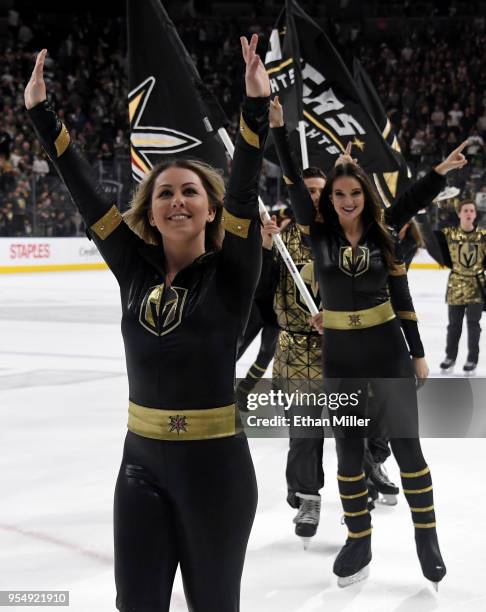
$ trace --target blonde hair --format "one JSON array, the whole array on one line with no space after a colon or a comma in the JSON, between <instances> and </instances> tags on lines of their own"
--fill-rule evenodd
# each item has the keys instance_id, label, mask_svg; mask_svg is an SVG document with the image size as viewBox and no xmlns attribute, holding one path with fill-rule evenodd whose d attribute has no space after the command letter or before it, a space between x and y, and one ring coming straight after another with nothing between
<instances>
[{"instance_id":1,"label":"blonde hair","mask_svg":"<svg viewBox=\"0 0 486 612\"><path fill-rule=\"evenodd\" d=\"M158 176L167 169L173 167L186 169L196 173L199 177L208 197L209 204L215 211L215 216L213 221L206 224L205 239L205 245L207 249L221 249L224 233L221 221L225 191L224 181L221 175L216 169L202 161L194 159L178 159L178 158L161 162L153 167L138 186L131 203L130 207L123 215L124 220L133 231L148 244L162 245L162 237L158 229L150 224L148 214L151 207L152 195L155 182Z\"/></svg>"}]
</instances>

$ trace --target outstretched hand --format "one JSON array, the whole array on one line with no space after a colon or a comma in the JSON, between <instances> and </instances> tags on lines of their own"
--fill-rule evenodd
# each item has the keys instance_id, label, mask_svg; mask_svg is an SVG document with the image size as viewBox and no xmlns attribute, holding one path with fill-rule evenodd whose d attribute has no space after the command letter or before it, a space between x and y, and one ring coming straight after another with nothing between
<instances>
[{"instance_id":1,"label":"outstretched hand","mask_svg":"<svg viewBox=\"0 0 486 612\"><path fill-rule=\"evenodd\" d=\"M456 169L460 169L464 167L468 162L465 156L462 152L464 148L469 144L467 139L458 146L458 147L451 152L447 158L442 161L439 165L435 167L435 171L440 175L444 176L450 171Z\"/></svg>"},{"instance_id":2,"label":"outstretched hand","mask_svg":"<svg viewBox=\"0 0 486 612\"><path fill-rule=\"evenodd\" d=\"M48 50L44 49L38 53L32 74L24 92L24 99L26 108L29 109L46 100L46 87L43 74L44 64L45 58Z\"/></svg>"},{"instance_id":3,"label":"outstretched hand","mask_svg":"<svg viewBox=\"0 0 486 612\"><path fill-rule=\"evenodd\" d=\"M246 65L245 76L246 93L248 97L266 97L270 96L270 83L268 75L259 55L256 52L258 41L258 34L253 34L249 43L246 37L242 36L240 40L242 48L242 54Z\"/></svg>"}]
</instances>

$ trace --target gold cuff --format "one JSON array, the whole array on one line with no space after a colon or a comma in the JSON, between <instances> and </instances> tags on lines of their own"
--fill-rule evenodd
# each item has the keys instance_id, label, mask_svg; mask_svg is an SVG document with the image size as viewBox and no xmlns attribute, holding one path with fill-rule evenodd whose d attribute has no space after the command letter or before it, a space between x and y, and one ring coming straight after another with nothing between
<instances>
[{"instance_id":1,"label":"gold cuff","mask_svg":"<svg viewBox=\"0 0 486 612\"><path fill-rule=\"evenodd\" d=\"M229 232L242 238L247 238L251 219L244 219L237 217L231 213L227 209L223 209L222 224L225 230Z\"/></svg>"},{"instance_id":2,"label":"gold cuff","mask_svg":"<svg viewBox=\"0 0 486 612\"><path fill-rule=\"evenodd\" d=\"M249 145L254 147L258 149L260 148L259 136L249 127L244 119L243 114L240 114L240 132L243 138Z\"/></svg>"},{"instance_id":3,"label":"gold cuff","mask_svg":"<svg viewBox=\"0 0 486 612\"><path fill-rule=\"evenodd\" d=\"M407 274L406 266L403 262L402 264L398 264L393 268L389 268L388 272L390 276L402 276Z\"/></svg>"},{"instance_id":4,"label":"gold cuff","mask_svg":"<svg viewBox=\"0 0 486 612\"><path fill-rule=\"evenodd\" d=\"M305 225L297 224L298 229L304 234L306 235L310 235L310 227L309 225Z\"/></svg>"},{"instance_id":5,"label":"gold cuff","mask_svg":"<svg viewBox=\"0 0 486 612\"><path fill-rule=\"evenodd\" d=\"M413 311L397 311L397 316L401 319L414 321L418 321L416 313Z\"/></svg>"},{"instance_id":6,"label":"gold cuff","mask_svg":"<svg viewBox=\"0 0 486 612\"><path fill-rule=\"evenodd\" d=\"M61 124L61 130L54 143L56 149L57 159L64 153L68 146L70 142L70 136L64 123Z\"/></svg>"},{"instance_id":7,"label":"gold cuff","mask_svg":"<svg viewBox=\"0 0 486 612\"><path fill-rule=\"evenodd\" d=\"M90 230L91 230L102 240L104 240L111 235L112 232L122 223L123 219L116 205L113 205L107 213L100 219L97 222L90 226Z\"/></svg>"}]
</instances>

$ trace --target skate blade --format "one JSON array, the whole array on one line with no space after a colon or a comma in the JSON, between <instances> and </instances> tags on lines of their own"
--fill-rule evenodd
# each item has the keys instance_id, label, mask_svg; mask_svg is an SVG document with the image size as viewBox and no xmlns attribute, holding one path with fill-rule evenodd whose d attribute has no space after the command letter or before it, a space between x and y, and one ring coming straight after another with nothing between
<instances>
[{"instance_id":1,"label":"skate blade","mask_svg":"<svg viewBox=\"0 0 486 612\"><path fill-rule=\"evenodd\" d=\"M380 504L389 506L393 506L397 505L398 501L397 500L397 496L393 494L381 494L379 501Z\"/></svg>"},{"instance_id":2,"label":"skate blade","mask_svg":"<svg viewBox=\"0 0 486 612\"><path fill-rule=\"evenodd\" d=\"M312 538L308 537L304 537L300 536L300 538L302 542L304 550L308 550L310 543Z\"/></svg>"},{"instance_id":3,"label":"skate blade","mask_svg":"<svg viewBox=\"0 0 486 612\"><path fill-rule=\"evenodd\" d=\"M464 377L471 377L476 376L476 371L471 371L473 372L464 372Z\"/></svg>"},{"instance_id":4,"label":"skate blade","mask_svg":"<svg viewBox=\"0 0 486 612\"><path fill-rule=\"evenodd\" d=\"M452 366L448 368L442 368L440 369L440 373L444 375L452 373L454 370L454 366Z\"/></svg>"},{"instance_id":5,"label":"skate blade","mask_svg":"<svg viewBox=\"0 0 486 612\"><path fill-rule=\"evenodd\" d=\"M338 577L337 583L340 588L344 588L365 580L369 575L369 564L356 573L350 576L346 577Z\"/></svg>"},{"instance_id":6,"label":"skate blade","mask_svg":"<svg viewBox=\"0 0 486 612\"><path fill-rule=\"evenodd\" d=\"M439 584L440 583L431 581L431 583L435 591L438 592L439 588Z\"/></svg>"}]
</instances>

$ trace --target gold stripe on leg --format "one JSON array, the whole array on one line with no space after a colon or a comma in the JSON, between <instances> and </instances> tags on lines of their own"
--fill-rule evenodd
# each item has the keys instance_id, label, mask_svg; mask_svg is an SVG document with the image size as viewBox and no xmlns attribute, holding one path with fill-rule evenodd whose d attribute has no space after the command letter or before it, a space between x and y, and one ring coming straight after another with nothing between
<instances>
[{"instance_id":1,"label":"gold stripe on leg","mask_svg":"<svg viewBox=\"0 0 486 612\"><path fill-rule=\"evenodd\" d=\"M414 523L414 527L417 528L435 528L436 526L436 522L432 522L430 523Z\"/></svg>"},{"instance_id":2,"label":"gold stripe on leg","mask_svg":"<svg viewBox=\"0 0 486 612\"><path fill-rule=\"evenodd\" d=\"M354 532L348 531L348 537L351 538L362 538L367 536L371 534L372 532L372 528L367 529L367 530L359 532Z\"/></svg>"},{"instance_id":3,"label":"gold stripe on leg","mask_svg":"<svg viewBox=\"0 0 486 612\"><path fill-rule=\"evenodd\" d=\"M415 472L400 472L401 477L404 478L414 478L422 476L427 474L431 472L428 466L426 466L426 467L419 471Z\"/></svg>"},{"instance_id":4,"label":"gold stripe on leg","mask_svg":"<svg viewBox=\"0 0 486 612\"><path fill-rule=\"evenodd\" d=\"M404 489L403 492L405 494L420 494L429 492L433 490L433 486L431 485L427 487L422 489Z\"/></svg>"},{"instance_id":5,"label":"gold stripe on leg","mask_svg":"<svg viewBox=\"0 0 486 612\"><path fill-rule=\"evenodd\" d=\"M353 499L368 495L368 489L365 490L365 491L350 495L346 495L340 494L341 499Z\"/></svg>"},{"instance_id":6,"label":"gold stripe on leg","mask_svg":"<svg viewBox=\"0 0 486 612\"><path fill-rule=\"evenodd\" d=\"M365 478L365 476L364 472L356 476L343 476L339 474L338 473L337 478L339 481L346 482L353 482L358 481L361 479Z\"/></svg>"}]
</instances>

